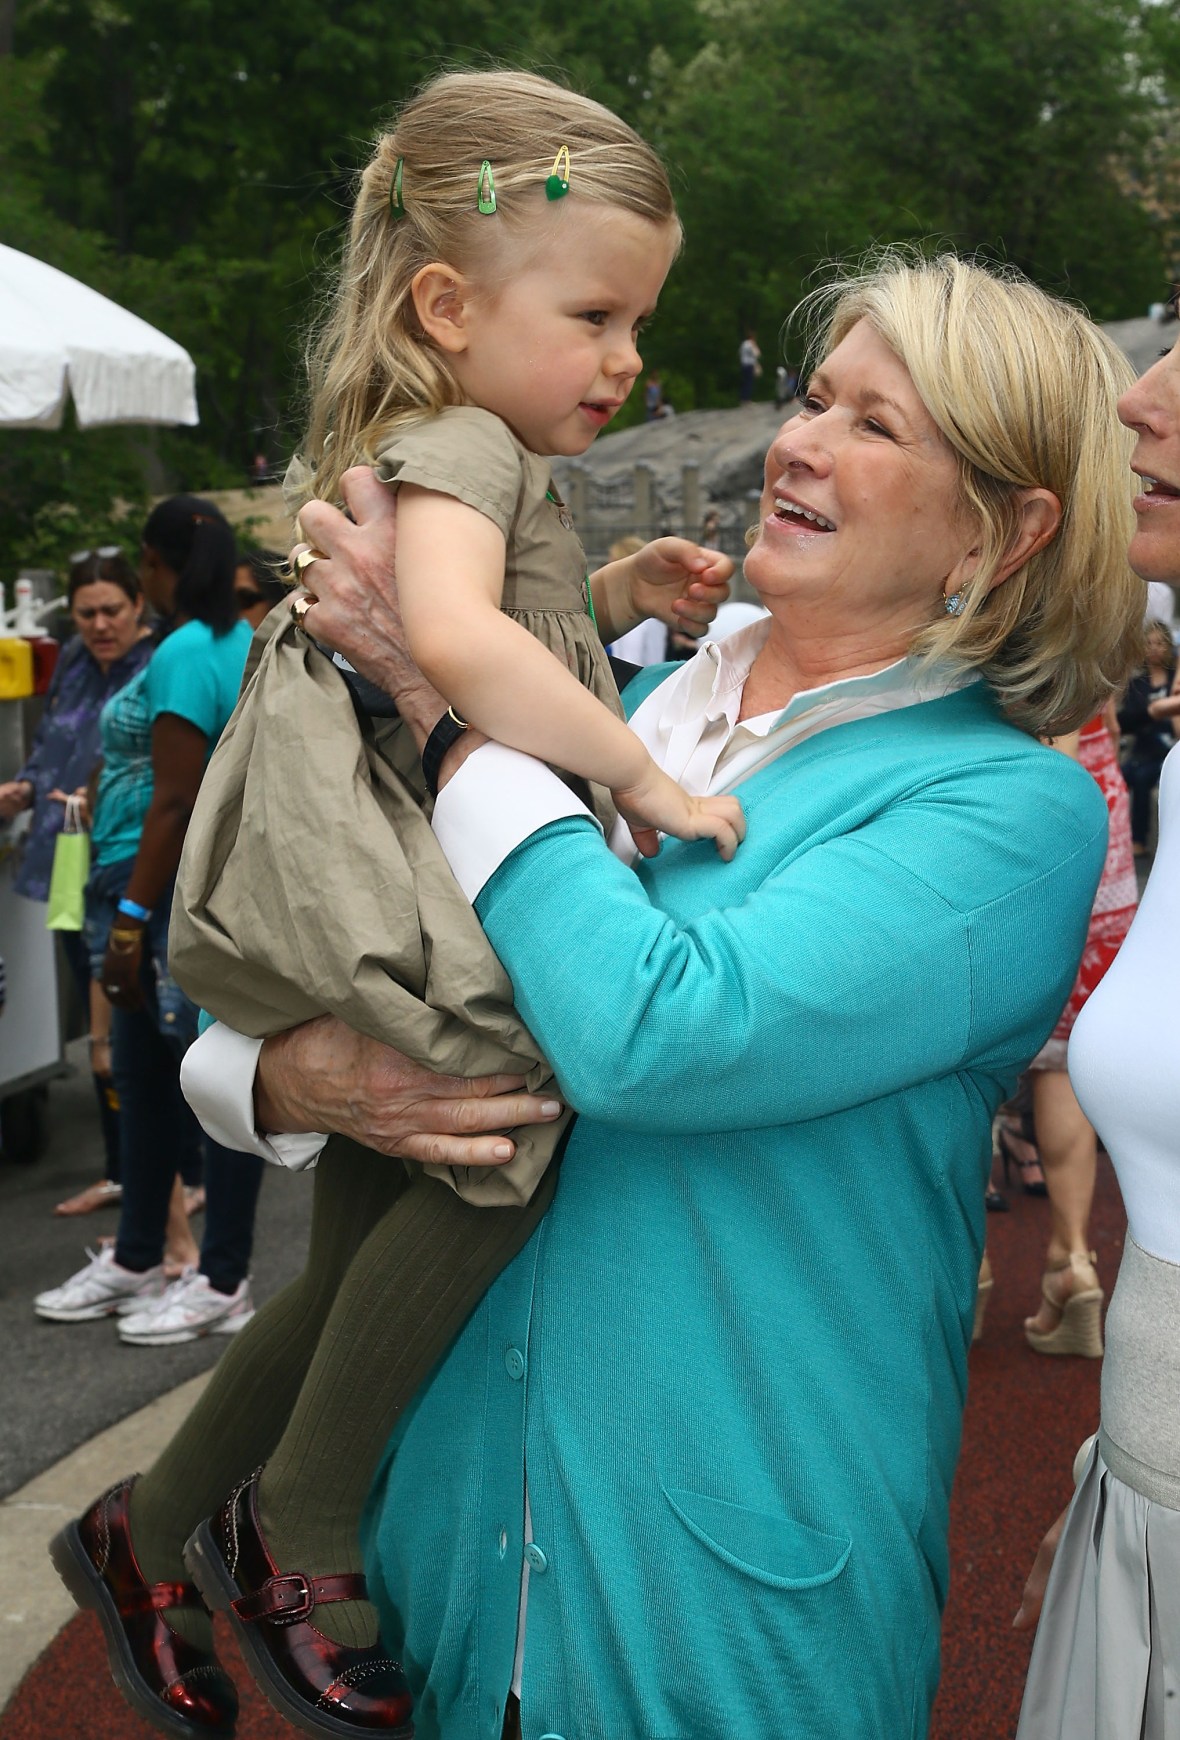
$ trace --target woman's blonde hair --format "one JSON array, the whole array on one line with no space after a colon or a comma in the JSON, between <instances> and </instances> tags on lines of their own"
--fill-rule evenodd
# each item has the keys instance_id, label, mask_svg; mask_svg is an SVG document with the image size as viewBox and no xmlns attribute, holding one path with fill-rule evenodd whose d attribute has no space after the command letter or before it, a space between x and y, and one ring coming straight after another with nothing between
<instances>
[{"instance_id":1,"label":"woman's blonde hair","mask_svg":"<svg viewBox=\"0 0 1180 1740\"><path fill-rule=\"evenodd\" d=\"M1119 689L1140 657L1145 594L1126 557L1133 526L1129 433L1118 423L1115 403L1136 377L1124 354L1078 309L1042 291L1012 270L987 267L946 253L930 259L894 248L874 255L858 271L810 295L803 306L824 316L817 349L826 356L862 318L903 361L926 408L957 457L962 502L981 530L982 556L960 616L942 616L916 637L913 654L980 670L1011 721L1037 736L1058 736L1084 723ZM999 586L989 586L1019 528L1018 491L1036 486L1053 491L1063 507L1060 529L1050 543Z\"/></svg>"},{"instance_id":2,"label":"woman's blonde hair","mask_svg":"<svg viewBox=\"0 0 1180 1740\"><path fill-rule=\"evenodd\" d=\"M337 286L322 327L309 348L310 418L303 456L315 475L303 493L336 500L341 475L352 464L371 462L390 431L405 417L434 414L463 398L442 354L420 330L410 288L417 271L434 260L444 261L493 292L507 282L565 212L583 203L621 208L660 226L678 223L667 173L655 152L607 108L538 76L515 70L444 73L430 82L400 110L392 129L380 135L360 181ZM568 196L549 201L545 187L563 146L568 152ZM481 213L478 199L489 192L481 166L489 163L496 212ZM399 192L403 216L393 213Z\"/></svg>"}]
</instances>

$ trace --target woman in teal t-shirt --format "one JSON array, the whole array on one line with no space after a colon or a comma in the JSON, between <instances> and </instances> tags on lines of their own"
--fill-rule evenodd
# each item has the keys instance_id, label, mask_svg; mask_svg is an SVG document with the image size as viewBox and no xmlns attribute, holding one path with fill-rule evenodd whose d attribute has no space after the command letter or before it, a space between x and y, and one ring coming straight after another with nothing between
<instances>
[{"instance_id":1,"label":"woman in teal t-shirt","mask_svg":"<svg viewBox=\"0 0 1180 1740\"><path fill-rule=\"evenodd\" d=\"M180 495L158 504L145 525L140 576L148 599L166 624L162 639L146 667L104 707L100 722L103 758L92 837L92 874L87 893L87 936L93 972L114 1007L112 1026L113 1072L122 1107L121 1168L124 1190L117 1240L61 1286L37 1296L35 1311L51 1321L74 1322L118 1314L121 1339L139 1345L160 1345L236 1330L252 1315L248 1271L262 1162L224 1150L202 1136L178 1086L181 1058L196 1034L197 1010L168 974L167 955L171 893L189 819L205 766L236 702L251 633L239 616L233 586L237 555L232 530L211 502ZM169 1202L180 1156L198 1140L204 1141L207 1215L199 1265L165 1288L163 1249Z\"/></svg>"}]
</instances>

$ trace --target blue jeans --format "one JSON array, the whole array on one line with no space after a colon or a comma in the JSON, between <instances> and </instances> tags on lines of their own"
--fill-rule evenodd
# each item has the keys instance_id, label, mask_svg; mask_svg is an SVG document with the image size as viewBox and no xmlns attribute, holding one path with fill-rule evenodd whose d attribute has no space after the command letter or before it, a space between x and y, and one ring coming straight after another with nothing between
<instances>
[{"instance_id":1,"label":"blue jeans","mask_svg":"<svg viewBox=\"0 0 1180 1740\"><path fill-rule=\"evenodd\" d=\"M167 927L172 895L170 889L152 914L141 971L142 1009L112 1011L112 1068L120 1102L120 1167L123 1195L114 1257L124 1268L141 1272L161 1262L172 1185L185 1156L197 1144L203 1145L206 1207L199 1268L214 1288L231 1294L249 1272L256 1206L264 1164L260 1158L228 1150L204 1136L180 1089L180 1063L197 1030L198 1011L167 970ZM99 969L116 904L129 880L133 860L94 870L87 891L87 943Z\"/></svg>"}]
</instances>

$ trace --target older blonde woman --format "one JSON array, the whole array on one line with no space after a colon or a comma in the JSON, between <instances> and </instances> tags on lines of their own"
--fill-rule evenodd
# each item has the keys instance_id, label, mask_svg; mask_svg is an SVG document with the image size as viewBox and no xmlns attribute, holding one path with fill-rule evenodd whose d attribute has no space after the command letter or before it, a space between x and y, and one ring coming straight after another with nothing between
<instances>
[{"instance_id":1,"label":"older blonde woman","mask_svg":"<svg viewBox=\"0 0 1180 1740\"><path fill-rule=\"evenodd\" d=\"M773 441L747 573L771 615L667 677L646 672L627 694L633 729L692 791L739 790L750 827L733 864L675 841L638 866L615 859L565 786L524 756L465 738L446 759L434 825L578 1117L544 1228L496 1283L397 1432L370 1511L369 1585L414 1689L419 1740L525 1735L808 1736L813 1740L924 1734L938 1674L938 1619L947 1584L946 1529L980 1253L991 1116L1048 1032L1072 981L1104 855L1106 807L1089 776L1036 741L1089 718L1130 667L1143 599L1123 556L1131 503L1113 411L1126 365L1081 314L1019 282L949 258L884 264L839 288L802 408ZM260 1047L214 1028L195 1051L189 1081L224 1138L268 1150L262 1131L341 1131L381 1151L480 1165L503 1159L502 1130L540 1111L512 1094L463 1102L372 1042L319 1022ZM308 627L392 693L421 745L445 709L403 654L393 583L394 510L368 473L343 484L356 524L318 503L303 518L321 553ZM232 1568L246 1518L234 1501L200 1534L247 1601L259 1591ZM341 1346L341 1376L373 1382Z\"/></svg>"}]
</instances>

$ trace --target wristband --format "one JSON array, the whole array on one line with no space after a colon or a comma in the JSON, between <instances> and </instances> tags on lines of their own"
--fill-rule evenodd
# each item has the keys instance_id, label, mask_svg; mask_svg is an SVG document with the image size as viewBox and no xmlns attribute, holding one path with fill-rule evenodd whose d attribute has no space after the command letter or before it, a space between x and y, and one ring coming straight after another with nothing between
<instances>
[{"instance_id":1,"label":"wristband","mask_svg":"<svg viewBox=\"0 0 1180 1740\"><path fill-rule=\"evenodd\" d=\"M469 728L468 723L457 715L452 707L448 707L447 711L435 725L422 751L421 762L426 787L432 799L438 797L438 780L443 759L448 751L465 731Z\"/></svg>"},{"instance_id":2,"label":"wristband","mask_svg":"<svg viewBox=\"0 0 1180 1740\"><path fill-rule=\"evenodd\" d=\"M113 925L108 936L108 949L115 954L129 955L141 950L144 939L144 932L139 929L123 929Z\"/></svg>"},{"instance_id":3,"label":"wristband","mask_svg":"<svg viewBox=\"0 0 1180 1740\"><path fill-rule=\"evenodd\" d=\"M151 919L151 909L143 906L128 898L124 897L117 904L117 912L145 924Z\"/></svg>"}]
</instances>

